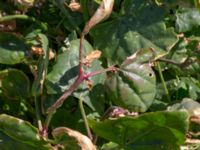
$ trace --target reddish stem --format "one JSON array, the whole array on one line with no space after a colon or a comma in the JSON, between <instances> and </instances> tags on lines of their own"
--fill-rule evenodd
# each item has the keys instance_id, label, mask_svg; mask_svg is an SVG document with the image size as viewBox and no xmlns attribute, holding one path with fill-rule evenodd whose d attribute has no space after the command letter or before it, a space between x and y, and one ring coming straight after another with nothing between
<instances>
[{"instance_id":1,"label":"reddish stem","mask_svg":"<svg viewBox=\"0 0 200 150\"><path fill-rule=\"evenodd\" d=\"M80 43L79 52L79 75L83 74L84 73L83 66L83 53L84 45L83 44L84 40L84 36L83 33L80 39Z\"/></svg>"},{"instance_id":2,"label":"reddish stem","mask_svg":"<svg viewBox=\"0 0 200 150\"><path fill-rule=\"evenodd\" d=\"M100 74L111 71L118 71L119 69L113 66L111 66L105 69L95 71L88 73L84 75L84 80L86 80L90 77Z\"/></svg>"},{"instance_id":3,"label":"reddish stem","mask_svg":"<svg viewBox=\"0 0 200 150\"><path fill-rule=\"evenodd\" d=\"M64 101L67 97L71 95L71 94L80 84L80 82L81 84L83 80L84 82L84 78L83 74L81 75L79 75L74 83L71 85L69 89L65 92L64 93L51 107L47 110L47 113L50 113L54 111L60 106L61 106Z\"/></svg>"},{"instance_id":4,"label":"reddish stem","mask_svg":"<svg viewBox=\"0 0 200 150\"><path fill-rule=\"evenodd\" d=\"M76 80L64 94L47 110L47 113L50 113L54 111L60 106L61 106L65 99L72 94L72 93L83 81L88 79L90 77L103 73L110 71L118 71L118 68L114 67L115 66L111 66L108 68L92 72L85 74L83 72L80 74L79 75Z\"/></svg>"}]
</instances>

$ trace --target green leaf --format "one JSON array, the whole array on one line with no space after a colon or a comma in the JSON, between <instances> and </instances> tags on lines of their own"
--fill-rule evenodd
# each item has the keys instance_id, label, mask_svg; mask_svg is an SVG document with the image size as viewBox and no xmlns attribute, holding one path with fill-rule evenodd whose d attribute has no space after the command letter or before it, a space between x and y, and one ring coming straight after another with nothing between
<instances>
[{"instance_id":1,"label":"green leaf","mask_svg":"<svg viewBox=\"0 0 200 150\"><path fill-rule=\"evenodd\" d=\"M23 143L36 147L40 147L44 149L45 149L46 142L42 141L38 133L39 133L38 129L31 125L30 123L15 117L4 114L1 114L0 117L0 131L1 131L14 140Z\"/></svg>"},{"instance_id":2,"label":"green leaf","mask_svg":"<svg viewBox=\"0 0 200 150\"><path fill-rule=\"evenodd\" d=\"M200 14L198 9L194 8L183 8L179 10L176 14L176 30L179 32L184 32L192 30L192 28L197 27L200 25Z\"/></svg>"},{"instance_id":3,"label":"green leaf","mask_svg":"<svg viewBox=\"0 0 200 150\"><path fill-rule=\"evenodd\" d=\"M44 81L46 77L48 67L49 57L49 45L48 38L43 34L39 34L39 39L41 43L44 54L39 60L38 64L38 68L37 72L38 72L37 76L33 84L32 89L32 93L33 95L37 95L42 94L43 90L43 87Z\"/></svg>"},{"instance_id":4,"label":"green leaf","mask_svg":"<svg viewBox=\"0 0 200 150\"><path fill-rule=\"evenodd\" d=\"M163 21L164 9L144 0L126 0L122 6L121 14L116 18L111 21L102 24L91 30L91 34L94 40L95 47L103 52L103 56L108 60L109 64L119 64L128 56L140 49L145 48L150 48L155 49L156 59L166 54L174 45L177 41L177 38L173 29L171 28L167 28Z\"/></svg>"},{"instance_id":5,"label":"green leaf","mask_svg":"<svg viewBox=\"0 0 200 150\"><path fill-rule=\"evenodd\" d=\"M28 78L22 71L15 69L8 69L6 70L0 71L0 87L4 95L8 97L8 98L15 99L27 98L30 94L30 82Z\"/></svg>"},{"instance_id":6,"label":"green leaf","mask_svg":"<svg viewBox=\"0 0 200 150\"><path fill-rule=\"evenodd\" d=\"M135 111L143 112L147 110L152 103L153 102L156 91L156 84L155 75L149 63L145 62L152 57L152 52L149 50L141 50L129 57L128 57L120 67L120 73L115 74L110 77L107 78L106 83L108 97L118 105L129 109Z\"/></svg>"},{"instance_id":7,"label":"green leaf","mask_svg":"<svg viewBox=\"0 0 200 150\"><path fill-rule=\"evenodd\" d=\"M2 132L0 130L0 142L1 140L0 144L1 150L15 150L13 149L20 150L35 150L36 148L33 146L23 143L22 143L11 138ZM37 148L37 150L45 150L44 148L38 147ZM46 150L48 150L47 148Z\"/></svg>"},{"instance_id":8,"label":"green leaf","mask_svg":"<svg viewBox=\"0 0 200 150\"><path fill-rule=\"evenodd\" d=\"M19 38L16 36L12 34L8 33L0 33L0 54L1 52L0 59L0 63L5 64L14 64L23 62L23 61L25 58L25 54L27 50L25 43Z\"/></svg>"},{"instance_id":9,"label":"green leaf","mask_svg":"<svg viewBox=\"0 0 200 150\"><path fill-rule=\"evenodd\" d=\"M48 94L60 94L70 87L75 80L78 74L79 56L79 46L80 40L72 40L70 44L70 48L61 54L58 55L57 61L50 73L47 76L45 83L47 90ZM86 102L90 107L94 109L92 102L90 102L89 94L89 90L85 82L80 85L78 89L74 94L75 97L80 98ZM104 83L105 78L105 74L101 74L90 78L94 87L96 90L95 86L97 86L100 84ZM90 68L85 68L86 72L90 72L103 69L100 64L100 61L96 60L92 63ZM84 41L84 54L86 54L90 53L93 49L91 45L86 41ZM92 92L91 90L90 93Z\"/></svg>"},{"instance_id":10,"label":"green leaf","mask_svg":"<svg viewBox=\"0 0 200 150\"><path fill-rule=\"evenodd\" d=\"M173 112L156 112L144 114L137 117L124 117L113 120L108 120L101 122L97 122L93 120L89 120L89 125L97 135L102 137L110 141L114 142L118 144L127 150L146 150L144 149L152 150L169 149L178 150L180 145L185 142L185 135L188 129L188 125L189 123L188 118L188 113L185 111L177 111Z\"/></svg>"}]
</instances>

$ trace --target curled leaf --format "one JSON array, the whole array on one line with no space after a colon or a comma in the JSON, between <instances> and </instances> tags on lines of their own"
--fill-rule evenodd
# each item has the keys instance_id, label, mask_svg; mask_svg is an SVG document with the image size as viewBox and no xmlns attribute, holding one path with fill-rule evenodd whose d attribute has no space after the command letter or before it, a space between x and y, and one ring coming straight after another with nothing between
<instances>
[{"instance_id":1,"label":"curled leaf","mask_svg":"<svg viewBox=\"0 0 200 150\"><path fill-rule=\"evenodd\" d=\"M64 135L68 135L69 137L74 138L77 142L77 143L81 148L83 150L96 150L96 148L94 144L92 142L88 137L84 135L79 132L76 131L69 128L63 127L59 127L57 128L52 131L52 136L53 134L54 138L58 138Z\"/></svg>"},{"instance_id":2,"label":"curled leaf","mask_svg":"<svg viewBox=\"0 0 200 150\"><path fill-rule=\"evenodd\" d=\"M92 27L93 27L100 22L108 18L110 15L111 14L114 3L114 0L103 0L101 4L95 13L89 21L85 26L83 31L83 35L86 35Z\"/></svg>"}]
</instances>

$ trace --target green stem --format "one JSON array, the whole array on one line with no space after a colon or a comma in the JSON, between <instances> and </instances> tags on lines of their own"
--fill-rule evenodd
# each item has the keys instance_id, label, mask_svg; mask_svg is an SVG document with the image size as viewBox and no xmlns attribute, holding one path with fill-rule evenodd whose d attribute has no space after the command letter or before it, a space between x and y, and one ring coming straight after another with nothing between
<instances>
[{"instance_id":1,"label":"green stem","mask_svg":"<svg viewBox=\"0 0 200 150\"><path fill-rule=\"evenodd\" d=\"M88 137L92 140L93 138L88 124L86 114L84 108L83 103L81 99L79 99L79 105L81 112L84 122Z\"/></svg>"},{"instance_id":2,"label":"green stem","mask_svg":"<svg viewBox=\"0 0 200 150\"><path fill-rule=\"evenodd\" d=\"M44 126L43 126L46 131L48 130L48 127L50 123L54 113L56 112L54 111L48 114L46 119L45 122Z\"/></svg>"},{"instance_id":3,"label":"green stem","mask_svg":"<svg viewBox=\"0 0 200 150\"><path fill-rule=\"evenodd\" d=\"M38 100L35 95L34 98L35 106L36 110L35 108L36 112L36 116L39 130L40 131L44 130L43 129L40 115L40 112Z\"/></svg>"},{"instance_id":4,"label":"green stem","mask_svg":"<svg viewBox=\"0 0 200 150\"><path fill-rule=\"evenodd\" d=\"M164 90L167 97L168 102L171 102L168 89L167 88L163 75L161 69L161 67L159 62L156 62L158 69L159 74Z\"/></svg>"}]
</instances>

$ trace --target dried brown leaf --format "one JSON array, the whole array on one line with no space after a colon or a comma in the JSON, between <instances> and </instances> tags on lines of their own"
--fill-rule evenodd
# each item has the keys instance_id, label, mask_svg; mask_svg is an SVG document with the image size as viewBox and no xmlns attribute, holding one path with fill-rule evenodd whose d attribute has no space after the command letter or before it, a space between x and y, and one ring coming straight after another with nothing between
<instances>
[{"instance_id":1,"label":"dried brown leaf","mask_svg":"<svg viewBox=\"0 0 200 150\"><path fill-rule=\"evenodd\" d=\"M110 15L112 11L114 3L114 0L103 0L101 4L95 13L87 23L84 28L83 33L83 35L86 35L92 27L93 27L100 22L108 18Z\"/></svg>"}]
</instances>

